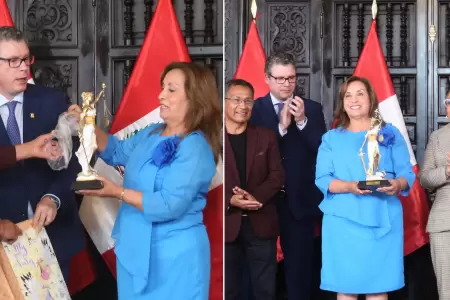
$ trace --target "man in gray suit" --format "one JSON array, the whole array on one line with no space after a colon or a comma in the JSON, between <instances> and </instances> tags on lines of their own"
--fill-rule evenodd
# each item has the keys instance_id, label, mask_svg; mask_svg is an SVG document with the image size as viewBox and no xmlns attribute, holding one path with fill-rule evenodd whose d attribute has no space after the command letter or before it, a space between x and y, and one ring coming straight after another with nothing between
<instances>
[{"instance_id":1,"label":"man in gray suit","mask_svg":"<svg viewBox=\"0 0 450 300\"><path fill-rule=\"evenodd\" d=\"M439 299L450 299L450 124L449 124L432 133L427 146L423 166L419 175L421 185L428 190L436 192L435 199L430 214L427 226L427 231L430 235L430 242L432 261L438 285ZM448 93L444 104L446 105L447 117L450 117L450 93Z\"/></svg>"}]
</instances>

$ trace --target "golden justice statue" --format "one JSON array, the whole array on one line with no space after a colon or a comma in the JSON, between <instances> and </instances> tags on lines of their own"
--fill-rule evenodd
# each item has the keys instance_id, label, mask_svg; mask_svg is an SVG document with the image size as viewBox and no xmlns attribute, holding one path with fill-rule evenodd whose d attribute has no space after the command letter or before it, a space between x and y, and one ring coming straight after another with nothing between
<instances>
[{"instance_id":1,"label":"golden justice statue","mask_svg":"<svg viewBox=\"0 0 450 300\"><path fill-rule=\"evenodd\" d=\"M381 139L380 142L382 142L382 135L379 135L379 133L383 124L383 121L377 108L374 114L374 116L371 120L371 127L368 131L366 135L363 143L359 151L359 155L361 159L366 176L366 180L358 182L358 188L361 190L375 190L380 187L390 186L389 181L385 179L386 173L383 171L379 170L379 165L381 156L379 148L379 143L377 139ZM366 166L364 154L363 149L367 143L368 166Z\"/></svg>"},{"instance_id":2,"label":"golden justice statue","mask_svg":"<svg viewBox=\"0 0 450 300\"><path fill-rule=\"evenodd\" d=\"M103 188L103 183L98 179L98 175L94 168L90 164L92 157L97 149L96 136L95 132L96 124L96 105L100 99L105 97L105 92L106 86L103 82L102 89L96 98L94 100L94 94L91 92L84 92L81 94L82 100L82 114L81 112L78 131L78 135L80 140L80 145L76 153L79 162L83 170L78 175L76 181L72 185L72 190L76 190L99 189Z\"/></svg>"}]
</instances>

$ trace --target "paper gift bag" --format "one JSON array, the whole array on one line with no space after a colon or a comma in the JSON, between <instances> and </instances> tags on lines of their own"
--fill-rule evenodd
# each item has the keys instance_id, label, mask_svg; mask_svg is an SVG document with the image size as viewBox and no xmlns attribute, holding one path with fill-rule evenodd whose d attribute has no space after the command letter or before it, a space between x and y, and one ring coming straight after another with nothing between
<instances>
[{"instance_id":1,"label":"paper gift bag","mask_svg":"<svg viewBox=\"0 0 450 300\"><path fill-rule=\"evenodd\" d=\"M27 220L16 225L23 231L22 236L15 242L11 245L2 241L0 249L0 300L6 299L15 300L71 300L70 296L60 268L48 236L44 228L39 233L31 226L31 220Z\"/></svg>"}]
</instances>

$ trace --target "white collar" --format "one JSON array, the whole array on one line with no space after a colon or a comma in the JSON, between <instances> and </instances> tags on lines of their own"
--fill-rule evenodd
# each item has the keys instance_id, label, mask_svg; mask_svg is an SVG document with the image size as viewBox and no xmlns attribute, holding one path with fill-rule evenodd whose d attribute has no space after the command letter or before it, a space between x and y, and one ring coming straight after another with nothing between
<instances>
[{"instance_id":1,"label":"white collar","mask_svg":"<svg viewBox=\"0 0 450 300\"><path fill-rule=\"evenodd\" d=\"M278 99L271 93L270 92L270 96L273 106L277 106L280 103L285 103L285 101L282 101ZM292 96L293 98L293 95Z\"/></svg>"},{"instance_id":2,"label":"white collar","mask_svg":"<svg viewBox=\"0 0 450 300\"><path fill-rule=\"evenodd\" d=\"M24 94L22 91L21 93L20 93L14 97L11 101L15 101L19 102L19 103L23 104ZM9 100L1 94L0 95L0 107L4 105L5 105L10 102L10 100Z\"/></svg>"}]
</instances>

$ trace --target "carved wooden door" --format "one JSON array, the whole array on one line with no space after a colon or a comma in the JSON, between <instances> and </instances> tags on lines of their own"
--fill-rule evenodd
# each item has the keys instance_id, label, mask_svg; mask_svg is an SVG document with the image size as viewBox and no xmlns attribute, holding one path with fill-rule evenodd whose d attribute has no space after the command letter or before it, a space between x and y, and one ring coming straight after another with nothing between
<instances>
[{"instance_id":1,"label":"carved wooden door","mask_svg":"<svg viewBox=\"0 0 450 300\"><path fill-rule=\"evenodd\" d=\"M107 91L108 106L114 116L120 102L124 89L129 78L158 1L146 0L95 0L95 43L96 63L95 83L98 90L104 81L110 87ZM208 66L215 74L219 91L222 92L223 83L223 6L221 1L215 0L194 1L190 0L174 0L173 5L191 57L194 62Z\"/></svg>"},{"instance_id":2,"label":"carved wooden door","mask_svg":"<svg viewBox=\"0 0 450 300\"><path fill-rule=\"evenodd\" d=\"M373 0L313 0L297 1L257 0L259 17L257 21L259 32L267 55L278 50L286 51L294 55L296 61L299 91L303 96L319 102L323 105L327 125L331 126L339 85L353 73L370 26L372 18L371 6ZM377 30L400 104L408 131L417 159L421 164L430 132L447 123L443 101L446 91L450 86L448 77L450 73L450 1L432 0L378 0ZM240 4L230 0L225 1L226 38L225 53L227 69L227 79L231 78L236 66L246 35L251 15L249 10L251 1L245 0ZM228 16L237 15L241 16L239 22L233 22ZM431 24L435 26L436 35L429 34Z\"/></svg>"},{"instance_id":3,"label":"carved wooden door","mask_svg":"<svg viewBox=\"0 0 450 300\"><path fill-rule=\"evenodd\" d=\"M259 16L257 22L258 29L262 43L267 55L279 51L283 51L292 54L296 62L297 84L297 92L304 97L320 101L322 72L321 63L321 47L320 26L319 17L321 9L321 1L279 1L261 0L257 2ZM246 0L243 9L250 7L251 1ZM248 21L243 24L244 33L248 31Z\"/></svg>"},{"instance_id":4,"label":"carved wooden door","mask_svg":"<svg viewBox=\"0 0 450 300\"><path fill-rule=\"evenodd\" d=\"M31 1L27 0L20 1L14 0L8 0L9 7L16 26L25 32L29 41L31 52L37 59L32 67L34 74L35 81L64 91L73 103L77 103L80 94L84 91L94 91L94 85L94 31L93 13L91 1L55 0L50 1L38 0Z\"/></svg>"},{"instance_id":5,"label":"carved wooden door","mask_svg":"<svg viewBox=\"0 0 450 300\"><path fill-rule=\"evenodd\" d=\"M153 0L7 0L15 25L26 33L30 41L31 52L35 55L36 61L32 68L36 82L65 91L73 103L80 103L80 94L85 91L100 91L102 82L107 84L106 97L109 111L114 115L119 104L126 84L130 75L158 1ZM209 66L215 74L220 92L223 86L223 25L222 18L223 6L221 1L215 0L194 1L188 0L174 0L173 5L186 41L192 61ZM103 103L99 103L98 111L103 112ZM99 117L98 122L103 120Z\"/></svg>"}]
</instances>

